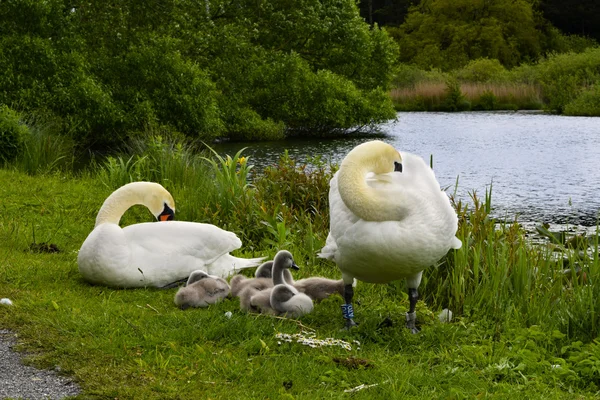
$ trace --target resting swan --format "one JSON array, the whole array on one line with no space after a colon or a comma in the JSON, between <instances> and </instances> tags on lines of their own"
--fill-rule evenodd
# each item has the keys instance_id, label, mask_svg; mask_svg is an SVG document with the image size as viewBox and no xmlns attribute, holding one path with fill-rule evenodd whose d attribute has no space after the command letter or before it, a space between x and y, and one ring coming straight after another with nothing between
<instances>
[{"instance_id":1,"label":"resting swan","mask_svg":"<svg viewBox=\"0 0 600 400\"><path fill-rule=\"evenodd\" d=\"M420 284L423 270L439 261L450 249L459 249L463 243L455 236L458 225L458 218L445 193L441 190L433 172L420 157L407 153L400 154L394 147L381 141L370 141L356 147L348 153L330 183L329 201L330 209L330 232L319 256L334 261L343 274L345 303L341 308L347 327L355 326L352 302L353 294L352 279L375 283L385 283L395 280L407 278L410 308L406 316L406 325L413 333L417 333L415 308L418 298L417 288Z\"/></svg>"},{"instance_id":2,"label":"resting swan","mask_svg":"<svg viewBox=\"0 0 600 400\"><path fill-rule=\"evenodd\" d=\"M174 301L177 306L184 310L190 307L208 307L208 305L217 303L227 297L230 292L230 287L224 279L213 275L209 275L205 272L201 270L197 270L192 272L185 286L179 289L175 296Z\"/></svg>"},{"instance_id":3,"label":"resting swan","mask_svg":"<svg viewBox=\"0 0 600 400\"><path fill-rule=\"evenodd\" d=\"M210 274L225 278L235 271L257 265L263 258L245 259L230 256L229 252L241 247L241 241L234 233L223 230L213 225L200 223L173 221L175 209L174 201L170 193L159 184L150 182L134 182L125 185L113 192L104 202L97 216L95 226L82 245L78 255L78 268L84 279L94 284L125 288L142 287L162 287L187 278L195 270L203 270ZM127 209L136 204L145 205L159 221L168 221L157 223L140 223L121 228L118 221Z\"/></svg>"}]
</instances>

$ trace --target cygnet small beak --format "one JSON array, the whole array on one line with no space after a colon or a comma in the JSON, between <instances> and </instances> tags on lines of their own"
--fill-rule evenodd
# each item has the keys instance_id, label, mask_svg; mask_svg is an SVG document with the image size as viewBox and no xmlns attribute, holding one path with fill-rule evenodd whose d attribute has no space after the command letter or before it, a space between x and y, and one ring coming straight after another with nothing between
<instances>
[{"instance_id":1,"label":"cygnet small beak","mask_svg":"<svg viewBox=\"0 0 600 400\"><path fill-rule=\"evenodd\" d=\"M294 263L293 262L291 268L295 270L299 270L300 269L298 265Z\"/></svg>"}]
</instances>

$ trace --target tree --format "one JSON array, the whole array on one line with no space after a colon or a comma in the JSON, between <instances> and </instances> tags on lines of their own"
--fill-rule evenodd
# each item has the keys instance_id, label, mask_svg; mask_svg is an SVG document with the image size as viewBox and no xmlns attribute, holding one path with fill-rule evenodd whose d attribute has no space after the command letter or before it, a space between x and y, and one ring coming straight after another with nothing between
<instances>
[{"instance_id":1,"label":"tree","mask_svg":"<svg viewBox=\"0 0 600 400\"><path fill-rule=\"evenodd\" d=\"M383 121L394 116L392 104L386 93L391 81L393 65L397 58L397 47L385 32L364 23L353 0L261 0L250 2L238 0L168 0L152 3L140 0L93 2L78 0L11 0L0 8L0 102L20 111L44 113L59 121L64 130L83 143L109 146L123 140L131 133L154 128L167 129L207 140L217 137L256 139L280 137L286 134L325 135Z\"/></svg>"},{"instance_id":2,"label":"tree","mask_svg":"<svg viewBox=\"0 0 600 400\"><path fill-rule=\"evenodd\" d=\"M410 8L409 14L397 33L400 50L401 61L415 64L422 68L438 67L447 70L463 67L469 60L485 57L498 59L505 67L512 67L524 61L535 60L544 52L540 21L528 0L423 0L420 5Z\"/></svg>"}]
</instances>

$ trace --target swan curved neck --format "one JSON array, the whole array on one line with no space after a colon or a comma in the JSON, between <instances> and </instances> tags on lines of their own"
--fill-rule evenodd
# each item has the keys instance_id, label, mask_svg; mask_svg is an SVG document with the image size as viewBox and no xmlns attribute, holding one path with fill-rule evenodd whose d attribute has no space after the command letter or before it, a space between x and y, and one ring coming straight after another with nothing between
<instances>
[{"instance_id":1,"label":"swan curved neck","mask_svg":"<svg viewBox=\"0 0 600 400\"><path fill-rule=\"evenodd\" d=\"M372 188L367 184L366 175L370 172L372 172L370 167L359 163L349 162L343 163L338 173L338 189L340 196L345 204L355 215L364 220L369 221L378 221L399 220L404 217L401 205L402 199L398 193L395 193L393 198L388 194L383 193L379 190Z\"/></svg>"},{"instance_id":2,"label":"swan curved neck","mask_svg":"<svg viewBox=\"0 0 600 400\"><path fill-rule=\"evenodd\" d=\"M104 202L98 213L95 226L105 223L119 224L120 219L127 210L134 205L140 204L144 204L144 191L145 185L140 183L138 184L129 184L122 187L113 192Z\"/></svg>"}]
</instances>

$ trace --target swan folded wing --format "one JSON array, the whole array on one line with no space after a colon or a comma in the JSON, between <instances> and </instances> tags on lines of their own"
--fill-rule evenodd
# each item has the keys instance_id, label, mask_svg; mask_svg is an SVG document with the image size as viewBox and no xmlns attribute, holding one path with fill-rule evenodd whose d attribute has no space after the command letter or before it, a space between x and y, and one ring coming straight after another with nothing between
<instances>
[{"instance_id":1,"label":"swan folded wing","mask_svg":"<svg viewBox=\"0 0 600 400\"><path fill-rule=\"evenodd\" d=\"M189 256L203 260L205 264L209 264L222 255L241 247L241 241L234 233L223 230L213 225L208 224L180 221L170 221L162 223L145 223L128 226L122 229L127 240L133 248L138 247L149 253L157 253L162 255Z\"/></svg>"}]
</instances>

